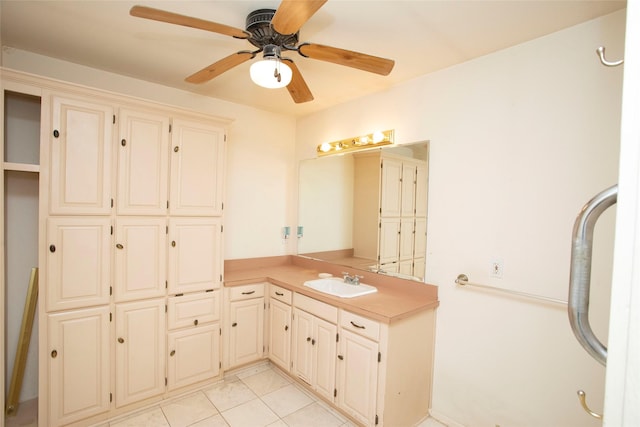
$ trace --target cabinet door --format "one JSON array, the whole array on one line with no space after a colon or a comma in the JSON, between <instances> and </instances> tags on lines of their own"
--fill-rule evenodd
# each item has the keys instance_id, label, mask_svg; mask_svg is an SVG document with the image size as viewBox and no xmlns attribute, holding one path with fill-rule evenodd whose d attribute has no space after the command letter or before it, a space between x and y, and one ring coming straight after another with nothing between
<instances>
[{"instance_id":1,"label":"cabinet door","mask_svg":"<svg viewBox=\"0 0 640 427\"><path fill-rule=\"evenodd\" d=\"M402 162L394 159L382 159L381 184L380 207L380 214L382 217L391 216L400 216L401 206L401 190L402 168Z\"/></svg>"},{"instance_id":2,"label":"cabinet door","mask_svg":"<svg viewBox=\"0 0 640 427\"><path fill-rule=\"evenodd\" d=\"M338 383L337 402L339 407L344 410L365 425L375 425L376 399L378 371L378 343L365 338L343 329L340 336L340 347L338 359Z\"/></svg>"},{"instance_id":3,"label":"cabinet door","mask_svg":"<svg viewBox=\"0 0 640 427\"><path fill-rule=\"evenodd\" d=\"M298 377L309 384L312 384L312 362L313 364L311 340L313 332L312 328L313 324L313 316L301 310L294 308L293 323L293 331L292 346L293 344L292 357L293 361L292 366L292 374Z\"/></svg>"},{"instance_id":4,"label":"cabinet door","mask_svg":"<svg viewBox=\"0 0 640 427\"><path fill-rule=\"evenodd\" d=\"M414 218L401 218L400 223L399 250L399 261L410 260L413 258L414 248L414 235L415 237L414 228Z\"/></svg>"},{"instance_id":5,"label":"cabinet door","mask_svg":"<svg viewBox=\"0 0 640 427\"><path fill-rule=\"evenodd\" d=\"M425 163L417 166L416 175L415 200L415 215L418 217L427 217L428 195L428 167Z\"/></svg>"},{"instance_id":6,"label":"cabinet door","mask_svg":"<svg viewBox=\"0 0 640 427\"><path fill-rule=\"evenodd\" d=\"M116 382L115 405L119 407L147 398L159 395L164 392L165 364L165 303L164 299L151 300L131 303L117 304L115 313L116 337Z\"/></svg>"},{"instance_id":7,"label":"cabinet door","mask_svg":"<svg viewBox=\"0 0 640 427\"><path fill-rule=\"evenodd\" d=\"M118 217L116 221L115 252L115 284L114 297L117 302L131 300L164 296L165 292L166 272L166 220L162 218L144 218Z\"/></svg>"},{"instance_id":8,"label":"cabinet door","mask_svg":"<svg viewBox=\"0 0 640 427\"><path fill-rule=\"evenodd\" d=\"M54 314L48 316L48 347L46 351L48 356L49 419L47 425L54 426L63 425L105 412L109 410L109 370L109 312L108 307L95 308Z\"/></svg>"},{"instance_id":9,"label":"cabinet door","mask_svg":"<svg viewBox=\"0 0 640 427\"><path fill-rule=\"evenodd\" d=\"M109 218L93 217L60 217L49 219L47 223L47 282L46 291L47 299L46 303L47 311L53 311L105 304L109 302L110 273L111 223Z\"/></svg>"},{"instance_id":10,"label":"cabinet door","mask_svg":"<svg viewBox=\"0 0 640 427\"><path fill-rule=\"evenodd\" d=\"M168 174L169 118L165 116L122 109L120 113L120 135L117 146L118 154L118 175L117 212L121 215L162 215L167 212Z\"/></svg>"},{"instance_id":11,"label":"cabinet door","mask_svg":"<svg viewBox=\"0 0 640 427\"><path fill-rule=\"evenodd\" d=\"M220 330L219 323L210 325L193 327L189 329L173 332L168 335L168 348L169 352L168 363L168 389L172 390L201 381L216 377L220 371Z\"/></svg>"},{"instance_id":12,"label":"cabinet door","mask_svg":"<svg viewBox=\"0 0 640 427\"><path fill-rule=\"evenodd\" d=\"M424 258L426 255L426 247L427 219L424 217L420 218L415 218L415 228L414 251L414 258Z\"/></svg>"},{"instance_id":13,"label":"cabinet door","mask_svg":"<svg viewBox=\"0 0 640 427\"><path fill-rule=\"evenodd\" d=\"M202 123L179 120L173 120L171 151L170 215L218 216L222 214L222 206L225 147L225 136L224 129Z\"/></svg>"},{"instance_id":14,"label":"cabinet door","mask_svg":"<svg viewBox=\"0 0 640 427\"><path fill-rule=\"evenodd\" d=\"M222 280L222 233L221 218L171 218L169 222L170 245L169 250L169 277L168 290L170 294L174 294L205 290L219 288Z\"/></svg>"},{"instance_id":15,"label":"cabinet door","mask_svg":"<svg viewBox=\"0 0 640 427\"><path fill-rule=\"evenodd\" d=\"M312 343L313 353L313 377L312 384L316 392L332 402L334 401L335 378L336 346L337 326L319 318L314 318L314 323Z\"/></svg>"},{"instance_id":16,"label":"cabinet door","mask_svg":"<svg viewBox=\"0 0 640 427\"><path fill-rule=\"evenodd\" d=\"M113 116L113 109L108 106L54 96L52 100L52 123L50 151L50 204L49 209L51 214L109 214L111 209L111 163Z\"/></svg>"},{"instance_id":17,"label":"cabinet door","mask_svg":"<svg viewBox=\"0 0 640 427\"><path fill-rule=\"evenodd\" d=\"M402 169L401 192L401 216L405 217L409 216L413 217L415 212L415 188L416 170L417 168L415 164L403 163Z\"/></svg>"},{"instance_id":18,"label":"cabinet door","mask_svg":"<svg viewBox=\"0 0 640 427\"><path fill-rule=\"evenodd\" d=\"M292 311L290 306L275 299L271 299L269 316L270 320L269 325L270 329L269 340L269 357L272 362L278 365L286 371L290 371L291 331L291 317Z\"/></svg>"},{"instance_id":19,"label":"cabinet door","mask_svg":"<svg viewBox=\"0 0 640 427\"><path fill-rule=\"evenodd\" d=\"M229 360L230 367L241 365L253 361L261 359L263 355L264 347L264 299L261 298L242 301L238 301L230 303Z\"/></svg>"},{"instance_id":20,"label":"cabinet door","mask_svg":"<svg viewBox=\"0 0 640 427\"><path fill-rule=\"evenodd\" d=\"M380 223L379 261L381 264L388 263L397 262L399 259L400 231L400 218L381 218Z\"/></svg>"}]
</instances>

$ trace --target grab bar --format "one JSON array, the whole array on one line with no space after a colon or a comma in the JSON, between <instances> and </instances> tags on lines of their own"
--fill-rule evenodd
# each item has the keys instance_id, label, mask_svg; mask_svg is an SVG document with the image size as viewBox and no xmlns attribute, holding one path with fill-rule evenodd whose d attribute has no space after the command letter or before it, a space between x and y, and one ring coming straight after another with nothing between
<instances>
[{"instance_id":1,"label":"grab bar","mask_svg":"<svg viewBox=\"0 0 640 427\"><path fill-rule=\"evenodd\" d=\"M597 338L591 328L588 315L589 309L589 295L590 287L593 232L596 223L601 214L608 208L617 202L618 186L614 185L598 194L585 205L574 222L571 256L568 307L568 315L573 332L577 339L590 355L603 365L606 365L607 349Z\"/></svg>"},{"instance_id":2,"label":"grab bar","mask_svg":"<svg viewBox=\"0 0 640 427\"><path fill-rule=\"evenodd\" d=\"M455 282L456 284L464 286L466 285L488 289L502 292L519 296L536 299L559 304L566 305L568 302L561 300L552 298L544 296L536 295L508 289L501 288L470 282L466 274L459 274Z\"/></svg>"}]
</instances>

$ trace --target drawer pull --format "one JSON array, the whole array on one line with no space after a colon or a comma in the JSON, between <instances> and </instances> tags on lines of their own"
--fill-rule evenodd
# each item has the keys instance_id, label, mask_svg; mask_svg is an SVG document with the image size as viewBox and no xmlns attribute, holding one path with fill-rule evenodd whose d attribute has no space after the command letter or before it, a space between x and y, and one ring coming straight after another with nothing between
<instances>
[{"instance_id":1,"label":"drawer pull","mask_svg":"<svg viewBox=\"0 0 640 427\"><path fill-rule=\"evenodd\" d=\"M122 244L118 243L117 245L116 243L116 248L119 249L123 249L124 247Z\"/></svg>"},{"instance_id":2,"label":"drawer pull","mask_svg":"<svg viewBox=\"0 0 640 427\"><path fill-rule=\"evenodd\" d=\"M352 321L350 321L351 325L357 328L361 329L365 329L367 327L359 325L355 323Z\"/></svg>"},{"instance_id":3,"label":"drawer pull","mask_svg":"<svg viewBox=\"0 0 640 427\"><path fill-rule=\"evenodd\" d=\"M124 343L124 339L121 337L119 337L118 340L119 343Z\"/></svg>"},{"instance_id":4,"label":"drawer pull","mask_svg":"<svg viewBox=\"0 0 640 427\"><path fill-rule=\"evenodd\" d=\"M250 291L242 292L242 295L250 295L256 292L254 291L256 290L254 290Z\"/></svg>"},{"instance_id":5,"label":"drawer pull","mask_svg":"<svg viewBox=\"0 0 640 427\"><path fill-rule=\"evenodd\" d=\"M195 327L196 326L198 325L198 321L196 318L193 323L194 323Z\"/></svg>"},{"instance_id":6,"label":"drawer pull","mask_svg":"<svg viewBox=\"0 0 640 427\"><path fill-rule=\"evenodd\" d=\"M275 294L278 296L284 296L284 294L276 291Z\"/></svg>"},{"instance_id":7,"label":"drawer pull","mask_svg":"<svg viewBox=\"0 0 640 427\"><path fill-rule=\"evenodd\" d=\"M237 322L233 322L235 323L231 323L233 324L230 326L235 327L237 326Z\"/></svg>"}]
</instances>

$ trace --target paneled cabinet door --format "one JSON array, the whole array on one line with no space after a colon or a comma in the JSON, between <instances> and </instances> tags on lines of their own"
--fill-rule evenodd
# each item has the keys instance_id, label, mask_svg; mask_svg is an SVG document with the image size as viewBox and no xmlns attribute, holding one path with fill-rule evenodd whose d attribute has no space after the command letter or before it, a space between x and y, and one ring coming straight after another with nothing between
<instances>
[{"instance_id":1,"label":"paneled cabinet door","mask_svg":"<svg viewBox=\"0 0 640 427\"><path fill-rule=\"evenodd\" d=\"M418 217L427 217L428 195L428 167L425 163L417 166L416 175L415 200L415 215Z\"/></svg>"},{"instance_id":2,"label":"paneled cabinet door","mask_svg":"<svg viewBox=\"0 0 640 427\"><path fill-rule=\"evenodd\" d=\"M298 309L293 308L293 319L292 356L293 360L292 367L292 374L297 376L304 381L311 385L312 383L312 365L313 361L312 350L310 343L312 335L313 320L314 316Z\"/></svg>"},{"instance_id":3,"label":"paneled cabinet door","mask_svg":"<svg viewBox=\"0 0 640 427\"><path fill-rule=\"evenodd\" d=\"M48 315L48 359L49 419L46 425L53 426L64 425L105 412L109 410L109 379L110 373L109 353L109 307L92 308Z\"/></svg>"},{"instance_id":4,"label":"paneled cabinet door","mask_svg":"<svg viewBox=\"0 0 640 427\"><path fill-rule=\"evenodd\" d=\"M117 212L121 215L162 215L167 212L168 174L169 118L165 116L122 109L120 113L120 133L117 145L118 155L118 175Z\"/></svg>"},{"instance_id":5,"label":"paneled cabinet door","mask_svg":"<svg viewBox=\"0 0 640 427\"><path fill-rule=\"evenodd\" d=\"M230 367L237 366L263 358L264 344L264 298L255 298L247 300L230 302L229 307L229 363Z\"/></svg>"},{"instance_id":6,"label":"paneled cabinet door","mask_svg":"<svg viewBox=\"0 0 640 427\"><path fill-rule=\"evenodd\" d=\"M220 288L222 279L222 229L221 218L170 218L169 223L169 264L168 269L169 273L168 294L175 294Z\"/></svg>"},{"instance_id":7,"label":"paneled cabinet door","mask_svg":"<svg viewBox=\"0 0 640 427\"><path fill-rule=\"evenodd\" d=\"M115 315L116 337L116 387L115 402L117 408L140 400L162 394L164 390L165 366L165 299L155 299L138 302L117 304Z\"/></svg>"},{"instance_id":8,"label":"paneled cabinet door","mask_svg":"<svg viewBox=\"0 0 640 427\"><path fill-rule=\"evenodd\" d=\"M290 371L291 351L291 317L292 311L291 306L271 298L270 305L270 315L269 353L269 357L272 362L278 365L286 371Z\"/></svg>"},{"instance_id":9,"label":"paneled cabinet door","mask_svg":"<svg viewBox=\"0 0 640 427\"><path fill-rule=\"evenodd\" d=\"M415 228L414 251L414 258L424 258L426 255L426 247L427 219L424 217L421 218L417 217L415 219Z\"/></svg>"},{"instance_id":10,"label":"paneled cabinet door","mask_svg":"<svg viewBox=\"0 0 640 427\"><path fill-rule=\"evenodd\" d=\"M380 218L379 245L379 262L382 264L396 262L399 260L400 230L400 218Z\"/></svg>"},{"instance_id":11,"label":"paneled cabinet door","mask_svg":"<svg viewBox=\"0 0 640 427\"><path fill-rule=\"evenodd\" d=\"M414 216L416 207L415 202L415 193L416 165L404 162L402 166L401 195L401 216L405 217L408 216Z\"/></svg>"},{"instance_id":12,"label":"paneled cabinet door","mask_svg":"<svg viewBox=\"0 0 640 427\"><path fill-rule=\"evenodd\" d=\"M200 326L169 333L168 338L168 348L169 352L168 363L168 389L172 390L201 381L216 377L219 373L220 359L220 330L219 323L205 326Z\"/></svg>"},{"instance_id":13,"label":"paneled cabinet door","mask_svg":"<svg viewBox=\"0 0 640 427\"><path fill-rule=\"evenodd\" d=\"M414 255L414 242L415 238L414 223L414 218L400 218L400 229L399 252L399 261L407 260L411 260Z\"/></svg>"},{"instance_id":14,"label":"paneled cabinet door","mask_svg":"<svg viewBox=\"0 0 640 427\"><path fill-rule=\"evenodd\" d=\"M166 229L167 223L165 218L148 217L143 219L132 217L118 217L116 221L115 246L115 284L114 297L117 302L131 300L164 296L165 292L166 272L165 268L167 239Z\"/></svg>"},{"instance_id":15,"label":"paneled cabinet door","mask_svg":"<svg viewBox=\"0 0 640 427\"><path fill-rule=\"evenodd\" d=\"M111 209L111 166L113 111L112 107L84 101L53 96L52 101L52 127L50 135L50 203L49 210L51 214L109 214Z\"/></svg>"},{"instance_id":16,"label":"paneled cabinet door","mask_svg":"<svg viewBox=\"0 0 640 427\"><path fill-rule=\"evenodd\" d=\"M314 322L314 332L312 341L313 353L313 368L314 366L313 384L315 391L333 403L334 399L336 364L336 344L337 329L336 325L321 319L315 317Z\"/></svg>"},{"instance_id":17,"label":"paneled cabinet door","mask_svg":"<svg viewBox=\"0 0 640 427\"><path fill-rule=\"evenodd\" d=\"M175 119L173 123L171 146L170 215L218 216L222 214L222 205L225 150L225 132L223 128L212 126L207 124Z\"/></svg>"},{"instance_id":18,"label":"paneled cabinet door","mask_svg":"<svg viewBox=\"0 0 640 427\"><path fill-rule=\"evenodd\" d=\"M400 216L401 208L401 198L402 162L395 159L382 159L381 182L380 209L380 214L382 217L393 216Z\"/></svg>"},{"instance_id":19,"label":"paneled cabinet door","mask_svg":"<svg viewBox=\"0 0 640 427\"><path fill-rule=\"evenodd\" d=\"M340 336L340 346L338 354L338 382L337 405L365 425L374 425L376 412L376 398L378 371L378 343L365 338L343 329Z\"/></svg>"},{"instance_id":20,"label":"paneled cabinet door","mask_svg":"<svg viewBox=\"0 0 640 427\"><path fill-rule=\"evenodd\" d=\"M53 311L105 304L109 304L110 284L111 223L109 218L95 217L54 217L47 220L47 270L46 303L47 311Z\"/></svg>"}]
</instances>

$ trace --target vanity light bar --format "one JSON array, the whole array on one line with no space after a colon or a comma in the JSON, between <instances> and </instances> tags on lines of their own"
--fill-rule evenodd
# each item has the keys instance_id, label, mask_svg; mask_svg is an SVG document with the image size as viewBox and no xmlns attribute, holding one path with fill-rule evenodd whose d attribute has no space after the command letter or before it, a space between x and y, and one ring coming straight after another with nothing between
<instances>
[{"instance_id":1,"label":"vanity light bar","mask_svg":"<svg viewBox=\"0 0 640 427\"><path fill-rule=\"evenodd\" d=\"M389 145L394 143L394 130L388 130L384 131L380 131L352 138L331 142L326 142L317 146L317 156L323 156L337 154L359 150L368 149Z\"/></svg>"}]
</instances>

